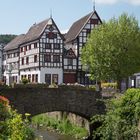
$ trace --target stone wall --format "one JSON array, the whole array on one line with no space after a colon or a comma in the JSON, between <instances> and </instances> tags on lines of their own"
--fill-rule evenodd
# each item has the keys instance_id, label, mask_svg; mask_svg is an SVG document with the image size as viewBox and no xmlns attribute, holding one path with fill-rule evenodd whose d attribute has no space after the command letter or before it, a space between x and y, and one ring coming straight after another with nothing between
<instances>
[{"instance_id":1,"label":"stone wall","mask_svg":"<svg viewBox=\"0 0 140 140\"><path fill-rule=\"evenodd\" d=\"M62 112L59 111L55 112L50 112L45 114L48 116L54 118L58 120L61 120L65 118L68 120L73 124L78 126L81 127L86 128L89 132L89 121L85 119L84 118L72 113L66 112Z\"/></svg>"},{"instance_id":2,"label":"stone wall","mask_svg":"<svg viewBox=\"0 0 140 140\"><path fill-rule=\"evenodd\" d=\"M5 96L6 97L10 100L10 103L14 108L18 110L18 112L23 114L26 113L30 113L32 116L43 113L57 111L62 111L74 113L78 115L87 119L90 119L93 115L98 114L104 113L105 107L104 103L99 100L100 98L101 100L101 93L90 90L65 87L67 88L31 88L27 87L29 88L17 88L3 89L0 94Z\"/></svg>"}]
</instances>

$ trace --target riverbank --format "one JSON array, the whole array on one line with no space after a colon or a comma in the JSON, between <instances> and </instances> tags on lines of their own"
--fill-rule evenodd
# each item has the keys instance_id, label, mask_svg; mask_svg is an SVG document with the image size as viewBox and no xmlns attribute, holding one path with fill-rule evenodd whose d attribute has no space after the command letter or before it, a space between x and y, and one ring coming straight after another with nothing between
<instances>
[{"instance_id":1,"label":"riverbank","mask_svg":"<svg viewBox=\"0 0 140 140\"><path fill-rule=\"evenodd\" d=\"M46 114L40 114L42 115L38 115L32 118L32 124L34 128L35 126L38 130L40 128L45 129L49 131L55 131L61 134L72 136L76 138L77 139L82 139L88 136L88 131L86 129L73 124L66 118L61 119L63 120L58 120L60 119L50 117Z\"/></svg>"}]
</instances>

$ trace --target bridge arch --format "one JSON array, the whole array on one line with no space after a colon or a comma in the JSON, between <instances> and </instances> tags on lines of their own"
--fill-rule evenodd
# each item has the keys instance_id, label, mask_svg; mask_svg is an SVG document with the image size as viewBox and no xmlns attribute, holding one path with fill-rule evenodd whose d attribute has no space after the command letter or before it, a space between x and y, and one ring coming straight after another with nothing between
<instances>
[{"instance_id":1,"label":"bridge arch","mask_svg":"<svg viewBox=\"0 0 140 140\"><path fill-rule=\"evenodd\" d=\"M9 99L10 103L14 108L18 110L18 112L22 114L29 113L33 116L44 113L48 112L59 111L70 112L80 116L88 120L94 115L104 113L105 108L104 103L98 100L101 99L101 95L99 92L91 91L93 90L67 88L12 88L10 89L4 89L0 94L4 96Z\"/></svg>"}]
</instances>

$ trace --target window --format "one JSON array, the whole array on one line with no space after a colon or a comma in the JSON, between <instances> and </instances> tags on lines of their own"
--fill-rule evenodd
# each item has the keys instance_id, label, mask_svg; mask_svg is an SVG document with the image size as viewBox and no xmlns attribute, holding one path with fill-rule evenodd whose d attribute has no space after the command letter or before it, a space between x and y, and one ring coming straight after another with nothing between
<instances>
[{"instance_id":1,"label":"window","mask_svg":"<svg viewBox=\"0 0 140 140\"><path fill-rule=\"evenodd\" d=\"M24 75L21 75L21 79L25 78L24 77Z\"/></svg>"},{"instance_id":2,"label":"window","mask_svg":"<svg viewBox=\"0 0 140 140\"><path fill-rule=\"evenodd\" d=\"M88 34L92 33L91 32L91 29L87 29L86 32Z\"/></svg>"},{"instance_id":3,"label":"window","mask_svg":"<svg viewBox=\"0 0 140 140\"><path fill-rule=\"evenodd\" d=\"M51 62L51 55L50 54L46 54L45 56L44 54L44 62Z\"/></svg>"},{"instance_id":4,"label":"window","mask_svg":"<svg viewBox=\"0 0 140 140\"><path fill-rule=\"evenodd\" d=\"M51 83L51 74L45 74L45 82L50 85Z\"/></svg>"},{"instance_id":5,"label":"window","mask_svg":"<svg viewBox=\"0 0 140 140\"><path fill-rule=\"evenodd\" d=\"M27 50L27 46L25 46L24 49L25 53Z\"/></svg>"},{"instance_id":6,"label":"window","mask_svg":"<svg viewBox=\"0 0 140 140\"><path fill-rule=\"evenodd\" d=\"M52 39L57 38L57 34L52 32L48 32L50 33L47 33L46 37L50 39Z\"/></svg>"},{"instance_id":7,"label":"window","mask_svg":"<svg viewBox=\"0 0 140 140\"><path fill-rule=\"evenodd\" d=\"M60 56L58 55L54 55L53 58L53 62L57 62L55 63L60 62Z\"/></svg>"},{"instance_id":8,"label":"window","mask_svg":"<svg viewBox=\"0 0 140 140\"><path fill-rule=\"evenodd\" d=\"M20 52L23 52L23 47L21 47Z\"/></svg>"},{"instance_id":9,"label":"window","mask_svg":"<svg viewBox=\"0 0 140 140\"><path fill-rule=\"evenodd\" d=\"M34 43L34 48L37 48L37 43Z\"/></svg>"},{"instance_id":10,"label":"window","mask_svg":"<svg viewBox=\"0 0 140 140\"><path fill-rule=\"evenodd\" d=\"M50 26L49 28L49 32L50 30L51 32L54 30L53 26Z\"/></svg>"},{"instance_id":11,"label":"window","mask_svg":"<svg viewBox=\"0 0 140 140\"><path fill-rule=\"evenodd\" d=\"M51 49L51 44L50 43L46 43L45 45L45 49Z\"/></svg>"},{"instance_id":12,"label":"window","mask_svg":"<svg viewBox=\"0 0 140 140\"><path fill-rule=\"evenodd\" d=\"M17 84L17 76L12 76L12 82L16 82Z\"/></svg>"},{"instance_id":13,"label":"window","mask_svg":"<svg viewBox=\"0 0 140 140\"><path fill-rule=\"evenodd\" d=\"M53 74L52 77L52 83L58 84L58 74Z\"/></svg>"},{"instance_id":14,"label":"window","mask_svg":"<svg viewBox=\"0 0 140 140\"><path fill-rule=\"evenodd\" d=\"M54 44L54 49L60 49L60 44Z\"/></svg>"},{"instance_id":15,"label":"window","mask_svg":"<svg viewBox=\"0 0 140 140\"><path fill-rule=\"evenodd\" d=\"M27 76L25 74L24 76L25 80Z\"/></svg>"},{"instance_id":16,"label":"window","mask_svg":"<svg viewBox=\"0 0 140 140\"><path fill-rule=\"evenodd\" d=\"M37 84L38 80L38 74L36 74L35 77L35 81Z\"/></svg>"},{"instance_id":17,"label":"window","mask_svg":"<svg viewBox=\"0 0 140 140\"><path fill-rule=\"evenodd\" d=\"M73 65L73 59L67 59L68 66L69 65Z\"/></svg>"},{"instance_id":18,"label":"window","mask_svg":"<svg viewBox=\"0 0 140 140\"><path fill-rule=\"evenodd\" d=\"M21 62L23 66L24 64L24 58L22 58L22 62Z\"/></svg>"},{"instance_id":19,"label":"window","mask_svg":"<svg viewBox=\"0 0 140 140\"><path fill-rule=\"evenodd\" d=\"M35 75L33 74L32 74L32 81L33 83L35 79Z\"/></svg>"},{"instance_id":20,"label":"window","mask_svg":"<svg viewBox=\"0 0 140 140\"><path fill-rule=\"evenodd\" d=\"M29 46L29 50L31 50L31 43Z\"/></svg>"},{"instance_id":21,"label":"window","mask_svg":"<svg viewBox=\"0 0 140 140\"><path fill-rule=\"evenodd\" d=\"M34 62L37 62L37 55L34 55Z\"/></svg>"},{"instance_id":22,"label":"window","mask_svg":"<svg viewBox=\"0 0 140 140\"><path fill-rule=\"evenodd\" d=\"M12 58L12 54L8 54L8 58Z\"/></svg>"},{"instance_id":23,"label":"window","mask_svg":"<svg viewBox=\"0 0 140 140\"><path fill-rule=\"evenodd\" d=\"M8 58L10 58L10 54L8 54Z\"/></svg>"},{"instance_id":24,"label":"window","mask_svg":"<svg viewBox=\"0 0 140 140\"><path fill-rule=\"evenodd\" d=\"M90 23L93 24L98 24L98 19L90 19Z\"/></svg>"},{"instance_id":25,"label":"window","mask_svg":"<svg viewBox=\"0 0 140 140\"><path fill-rule=\"evenodd\" d=\"M29 57L26 57L26 64L29 64Z\"/></svg>"},{"instance_id":26,"label":"window","mask_svg":"<svg viewBox=\"0 0 140 140\"><path fill-rule=\"evenodd\" d=\"M29 73L28 78L29 82L31 82L31 75Z\"/></svg>"},{"instance_id":27,"label":"window","mask_svg":"<svg viewBox=\"0 0 140 140\"><path fill-rule=\"evenodd\" d=\"M3 60L6 60L6 55L4 53L3 58Z\"/></svg>"}]
</instances>

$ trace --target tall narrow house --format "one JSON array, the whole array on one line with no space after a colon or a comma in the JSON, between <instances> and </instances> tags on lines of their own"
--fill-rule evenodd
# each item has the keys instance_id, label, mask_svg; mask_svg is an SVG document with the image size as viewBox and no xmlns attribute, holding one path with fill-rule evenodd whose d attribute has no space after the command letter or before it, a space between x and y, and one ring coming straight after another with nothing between
<instances>
[{"instance_id":1,"label":"tall narrow house","mask_svg":"<svg viewBox=\"0 0 140 140\"><path fill-rule=\"evenodd\" d=\"M22 34L20 35L15 38L9 43L4 47L3 62L3 78L5 82L5 83L9 85L11 83L16 82L14 83L19 83L19 44L23 41L24 37L24 35Z\"/></svg>"},{"instance_id":2,"label":"tall narrow house","mask_svg":"<svg viewBox=\"0 0 140 140\"><path fill-rule=\"evenodd\" d=\"M96 11L94 9L94 11L83 17L77 21L73 23L73 24L66 35L65 36L65 41L64 58L64 83L72 83L77 82L83 84L90 84L91 82L87 76L86 71L83 70L83 67L81 63L81 50L84 46L87 40L87 38L90 34L92 29L101 24L102 22Z\"/></svg>"},{"instance_id":3,"label":"tall narrow house","mask_svg":"<svg viewBox=\"0 0 140 140\"><path fill-rule=\"evenodd\" d=\"M24 77L28 78L32 83L45 83L50 84L55 83L59 84L63 82L63 70L62 66L63 60L62 56L63 50L63 39L64 39L54 21L51 17L48 19L43 21L37 24L34 24L25 35L23 42L20 44L19 49L20 50L19 57L19 64L20 80Z\"/></svg>"},{"instance_id":4,"label":"tall narrow house","mask_svg":"<svg viewBox=\"0 0 140 140\"><path fill-rule=\"evenodd\" d=\"M3 61L2 63L3 59L2 61L3 53L3 46L4 45L0 44L0 81L2 81L2 74L3 68L2 70L2 65Z\"/></svg>"}]
</instances>

